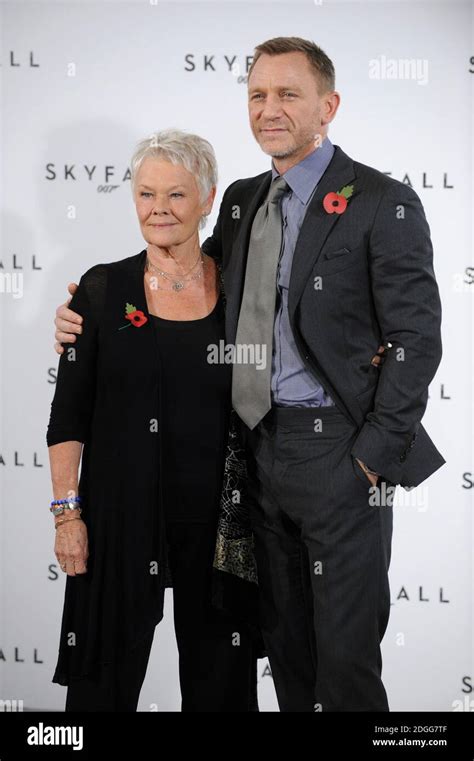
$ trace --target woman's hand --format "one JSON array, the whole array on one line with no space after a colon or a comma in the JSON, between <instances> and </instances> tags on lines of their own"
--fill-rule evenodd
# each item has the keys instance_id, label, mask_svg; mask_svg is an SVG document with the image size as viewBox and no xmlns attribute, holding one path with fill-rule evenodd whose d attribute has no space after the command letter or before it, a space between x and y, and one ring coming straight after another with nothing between
<instances>
[{"instance_id":1,"label":"woman's hand","mask_svg":"<svg viewBox=\"0 0 474 761\"><path fill-rule=\"evenodd\" d=\"M87 526L83 520L75 518L66 520L55 529L56 536L55 545L55 554L62 570L71 576L86 573L87 569L86 562L89 555L88 544Z\"/></svg>"}]
</instances>

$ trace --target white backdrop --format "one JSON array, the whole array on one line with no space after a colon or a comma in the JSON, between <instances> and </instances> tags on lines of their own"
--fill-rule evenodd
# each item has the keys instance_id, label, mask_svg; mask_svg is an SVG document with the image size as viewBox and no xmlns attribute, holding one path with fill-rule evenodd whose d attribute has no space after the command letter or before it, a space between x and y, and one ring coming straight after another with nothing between
<instances>
[{"instance_id":1,"label":"white backdrop","mask_svg":"<svg viewBox=\"0 0 474 761\"><path fill-rule=\"evenodd\" d=\"M289 2L67 2L1 2L1 174L2 213L0 295L2 370L0 385L2 420L0 435L1 512L0 699L23 700L24 708L63 710L66 688L51 683L57 655L65 580L54 555L54 527L48 508L52 497L45 435L57 368L52 322L56 306L66 298L66 287L93 264L121 259L144 248L132 203L127 169L136 141L156 130L175 127L198 133L212 142L219 162L218 196L202 240L211 232L225 187L236 178L255 175L270 168L270 160L254 141L247 121L245 65L256 44L274 36L291 35L314 39L333 60L342 104L328 136L350 156L412 185L422 199L432 232L436 269L443 305L443 359L432 385L424 424L448 463L415 491L396 490L391 574L392 614L383 644L384 678L392 710L474 710L473 628L472 509L474 474L472 450L472 301L474 270L472 239L473 169L472 161L474 56L472 3ZM177 658L172 621L172 596L168 591L164 619L158 626L138 710L179 710ZM278 710L267 661L259 661L260 710ZM399 66L407 58L415 64L409 78ZM398 78L389 78L391 58L397 63Z\"/></svg>"}]
</instances>

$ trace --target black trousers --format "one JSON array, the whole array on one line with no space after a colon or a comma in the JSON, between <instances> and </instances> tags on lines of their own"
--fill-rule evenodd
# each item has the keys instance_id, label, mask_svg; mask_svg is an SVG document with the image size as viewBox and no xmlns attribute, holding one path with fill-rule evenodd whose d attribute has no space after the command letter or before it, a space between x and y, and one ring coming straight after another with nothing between
<instances>
[{"instance_id":1,"label":"black trousers","mask_svg":"<svg viewBox=\"0 0 474 761\"><path fill-rule=\"evenodd\" d=\"M258 711L257 694L257 663L251 638L241 624L210 606L212 564L216 538L216 523L172 523L167 525L170 570L173 580L174 620L179 656L179 674L183 712L237 712ZM145 677L155 630L152 630L143 642L118 663L102 665L95 675L71 682L67 689L66 711L136 711L142 685Z\"/></svg>"},{"instance_id":2,"label":"black trousers","mask_svg":"<svg viewBox=\"0 0 474 761\"><path fill-rule=\"evenodd\" d=\"M261 599L261 625L281 711L388 711L388 701L381 677L381 659L380 644L388 622L390 607L388 572L391 551L392 505L376 507L369 504L371 484L350 453L358 431L336 407L316 408L278 408L274 407L252 432L242 424L250 475L249 494Z\"/></svg>"}]
</instances>

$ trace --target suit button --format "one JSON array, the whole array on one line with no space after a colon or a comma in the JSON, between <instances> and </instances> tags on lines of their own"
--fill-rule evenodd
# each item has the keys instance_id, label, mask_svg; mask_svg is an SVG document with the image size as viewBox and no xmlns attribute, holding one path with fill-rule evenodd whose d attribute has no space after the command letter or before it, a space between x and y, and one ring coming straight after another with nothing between
<instances>
[{"instance_id":1,"label":"suit button","mask_svg":"<svg viewBox=\"0 0 474 761\"><path fill-rule=\"evenodd\" d=\"M405 461L406 457L406 453L403 453L400 457L400 462L401 462Z\"/></svg>"}]
</instances>

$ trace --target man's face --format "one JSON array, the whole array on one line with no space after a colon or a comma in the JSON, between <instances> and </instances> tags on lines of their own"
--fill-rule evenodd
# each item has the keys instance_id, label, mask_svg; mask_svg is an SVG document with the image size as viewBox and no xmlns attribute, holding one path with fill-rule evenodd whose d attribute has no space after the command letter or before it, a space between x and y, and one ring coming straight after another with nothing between
<instances>
[{"instance_id":1,"label":"man's face","mask_svg":"<svg viewBox=\"0 0 474 761\"><path fill-rule=\"evenodd\" d=\"M250 75L248 85L248 98L250 125L255 138L264 152L276 158L284 158L310 152L318 145L315 141L320 134L324 137L327 131L326 124L331 110L326 97L318 94L318 80L303 52L293 52L272 56L262 53Z\"/></svg>"}]
</instances>

